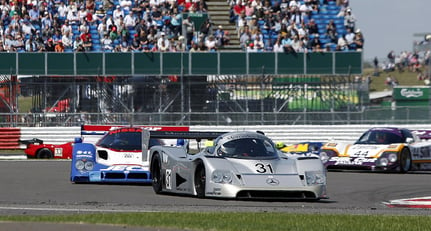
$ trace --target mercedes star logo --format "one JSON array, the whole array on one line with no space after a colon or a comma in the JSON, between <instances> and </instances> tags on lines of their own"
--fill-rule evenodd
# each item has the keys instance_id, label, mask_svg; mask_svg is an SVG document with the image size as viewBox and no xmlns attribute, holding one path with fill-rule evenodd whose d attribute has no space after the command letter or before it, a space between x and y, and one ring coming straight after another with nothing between
<instances>
[{"instance_id":1,"label":"mercedes star logo","mask_svg":"<svg viewBox=\"0 0 431 231\"><path fill-rule=\"evenodd\" d=\"M274 178L268 178L266 181L267 184L275 186L275 185L279 185L279 180L278 180Z\"/></svg>"}]
</instances>

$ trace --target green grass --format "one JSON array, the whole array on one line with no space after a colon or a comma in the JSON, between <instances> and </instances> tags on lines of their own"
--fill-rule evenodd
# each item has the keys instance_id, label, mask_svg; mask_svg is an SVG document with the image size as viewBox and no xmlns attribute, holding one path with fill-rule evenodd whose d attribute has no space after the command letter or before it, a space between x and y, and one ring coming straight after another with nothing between
<instances>
[{"instance_id":1,"label":"green grass","mask_svg":"<svg viewBox=\"0 0 431 231\"><path fill-rule=\"evenodd\" d=\"M423 80L418 80L417 77L418 73L411 72L407 70L406 70L402 72L397 71L389 72L380 72L380 76L373 76L373 70L372 68L368 68L363 70L363 76L371 76L372 81L370 85L370 92L373 91L378 91L389 90L389 88L385 83L386 77L391 76L398 80L400 86L423 86L425 85Z\"/></svg>"},{"instance_id":2,"label":"green grass","mask_svg":"<svg viewBox=\"0 0 431 231\"><path fill-rule=\"evenodd\" d=\"M426 216L406 216L384 215L346 215L312 214L272 213L268 212L258 213L212 212L198 213L184 212L180 213L168 212L153 212L149 213L108 213L44 216L0 216L0 221L39 222L72 223L103 224L108 224L145 227L172 228L194 230L229 231L251 230L280 231L280 230L299 231L320 231L325 230L338 231L357 231L361 230L368 231L372 230L387 231L423 230L431 226L431 219Z\"/></svg>"}]
</instances>

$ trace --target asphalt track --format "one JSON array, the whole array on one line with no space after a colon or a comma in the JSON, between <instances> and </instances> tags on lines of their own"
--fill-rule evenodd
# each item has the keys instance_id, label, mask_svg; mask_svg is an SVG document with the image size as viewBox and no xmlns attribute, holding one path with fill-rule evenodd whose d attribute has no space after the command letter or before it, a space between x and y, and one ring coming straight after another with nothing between
<instances>
[{"instance_id":1,"label":"asphalt track","mask_svg":"<svg viewBox=\"0 0 431 231\"><path fill-rule=\"evenodd\" d=\"M431 186L430 182L431 172L411 173L407 174L387 173L352 172L328 172L328 199L315 202L299 201L248 201L209 199L200 199L186 196L156 195L150 185L115 185L93 184L74 184L69 181L70 161L40 160L0 160L0 215L38 215L61 214L127 212L175 211L182 212L225 211L258 212L314 213L353 214L384 214L407 215L429 215L431 209L388 207L384 202L406 198L426 197L431 195ZM30 230L25 228L16 227L30 224L20 224L0 223L0 230ZM126 231L137 230L132 227L110 227L103 227L104 230L122 230ZM51 229L48 225L41 228L41 230L58 230L58 226ZM75 227L69 230L81 230ZM31 230L39 230L34 226ZM87 226L85 230L92 231Z\"/></svg>"}]
</instances>

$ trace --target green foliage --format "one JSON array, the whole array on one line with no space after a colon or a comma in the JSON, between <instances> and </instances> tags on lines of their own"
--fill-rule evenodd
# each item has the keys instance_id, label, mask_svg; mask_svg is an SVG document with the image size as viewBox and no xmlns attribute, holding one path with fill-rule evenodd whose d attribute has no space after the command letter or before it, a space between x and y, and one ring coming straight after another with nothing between
<instances>
[{"instance_id":1,"label":"green foliage","mask_svg":"<svg viewBox=\"0 0 431 231\"><path fill-rule=\"evenodd\" d=\"M222 213L216 212L197 213L185 212L180 213L172 212L152 212L148 213L105 213L64 215L52 216L0 216L0 221L39 222L72 223L105 224L111 224L125 226L171 228L193 230L232 231L262 230L269 231L289 230L290 231L322 231L326 230L337 231L367 231L371 230L388 231L423 230L423 227L431 227L431 219L423 216L374 215L347 215L325 214L305 214L261 212L257 213L233 212Z\"/></svg>"}]
</instances>

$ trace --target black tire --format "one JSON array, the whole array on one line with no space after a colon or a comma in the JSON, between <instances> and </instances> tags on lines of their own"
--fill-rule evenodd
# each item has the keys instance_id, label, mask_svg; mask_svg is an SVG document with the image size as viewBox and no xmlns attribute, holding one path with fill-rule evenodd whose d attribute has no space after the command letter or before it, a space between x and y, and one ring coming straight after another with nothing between
<instances>
[{"instance_id":1,"label":"black tire","mask_svg":"<svg viewBox=\"0 0 431 231\"><path fill-rule=\"evenodd\" d=\"M203 198L205 197L206 177L206 173L204 163L201 161L200 160L197 164L196 169L194 176L194 185L197 197L199 198Z\"/></svg>"},{"instance_id":2,"label":"black tire","mask_svg":"<svg viewBox=\"0 0 431 231\"><path fill-rule=\"evenodd\" d=\"M157 153L155 153L152 158L150 171L151 173L152 181L152 185L153 189L156 194L160 194L162 191L162 172L160 155Z\"/></svg>"},{"instance_id":3,"label":"black tire","mask_svg":"<svg viewBox=\"0 0 431 231\"><path fill-rule=\"evenodd\" d=\"M41 148L43 149L38 150L36 156L36 158L41 159L52 159L54 157L52 151L50 149L46 148Z\"/></svg>"},{"instance_id":4,"label":"black tire","mask_svg":"<svg viewBox=\"0 0 431 231\"><path fill-rule=\"evenodd\" d=\"M403 148L400 154L399 163L399 172L402 173L406 173L410 170L412 165L412 161L411 154L408 148Z\"/></svg>"}]
</instances>

